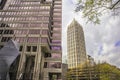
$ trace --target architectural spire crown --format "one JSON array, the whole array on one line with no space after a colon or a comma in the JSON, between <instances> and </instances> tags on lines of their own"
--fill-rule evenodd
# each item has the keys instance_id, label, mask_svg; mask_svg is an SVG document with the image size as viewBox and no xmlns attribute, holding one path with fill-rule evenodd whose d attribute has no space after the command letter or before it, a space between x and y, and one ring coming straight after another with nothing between
<instances>
[{"instance_id":1,"label":"architectural spire crown","mask_svg":"<svg viewBox=\"0 0 120 80\"><path fill-rule=\"evenodd\" d=\"M71 24L72 25L78 24L78 22L74 19L76 18L74 18Z\"/></svg>"},{"instance_id":2,"label":"architectural spire crown","mask_svg":"<svg viewBox=\"0 0 120 80\"><path fill-rule=\"evenodd\" d=\"M70 24L68 28L73 27L80 27L82 30L82 27L75 18L74 18Z\"/></svg>"}]
</instances>

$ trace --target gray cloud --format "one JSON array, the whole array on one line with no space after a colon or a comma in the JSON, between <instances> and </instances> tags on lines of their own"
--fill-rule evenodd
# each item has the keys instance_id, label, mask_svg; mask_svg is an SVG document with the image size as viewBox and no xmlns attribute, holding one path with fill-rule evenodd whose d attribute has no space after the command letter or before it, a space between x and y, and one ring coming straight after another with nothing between
<instances>
[{"instance_id":1,"label":"gray cloud","mask_svg":"<svg viewBox=\"0 0 120 80\"><path fill-rule=\"evenodd\" d=\"M110 16L106 17L104 17L108 19L106 20L107 19L103 19L102 23L100 24L102 25L99 25L91 27L93 25L89 24L87 25L84 30L85 33L86 45L87 50L88 54L89 54L95 58L95 60L106 61L117 66L120 66L120 64L117 63L120 61L118 56L120 53L119 54L120 47L118 48L115 47L115 43L120 40L119 33L120 35L120 31L119 31L120 29L119 24L120 26L120 21L119 16L115 18L111 16L109 17ZM102 47L101 52L100 49L101 45Z\"/></svg>"}]
</instances>

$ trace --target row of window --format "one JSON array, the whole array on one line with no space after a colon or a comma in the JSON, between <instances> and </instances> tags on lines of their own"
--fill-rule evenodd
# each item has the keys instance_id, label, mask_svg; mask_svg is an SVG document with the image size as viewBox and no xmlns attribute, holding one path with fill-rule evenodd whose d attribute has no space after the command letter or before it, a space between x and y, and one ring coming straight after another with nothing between
<instances>
[{"instance_id":1,"label":"row of window","mask_svg":"<svg viewBox=\"0 0 120 80\"><path fill-rule=\"evenodd\" d=\"M35 6L23 7L16 6L14 7L10 7L8 8L13 10L14 9L22 10L26 9L24 10L32 10L30 9L39 10L37 9L42 10L49 10L50 8L50 6Z\"/></svg>"},{"instance_id":2,"label":"row of window","mask_svg":"<svg viewBox=\"0 0 120 80\"><path fill-rule=\"evenodd\" d=\"M17 37L14 39L18 42L22 42L21 43L23 42L30 43L28 42L32 43L36 43L41 41L41 43L48 43L48 38L42 37L43 38L35 37L27 37L29 38L25 37ZM11 37L2 37L0 41L3 42L7 42L11 39L13 38ZM60 50L62 48L58 46L59 47L52 47L53 50ZM54 44L61 44L61 42L51 42Z\"/></svg>"},{"instance_id":3,"label":"row of window","mask_svg":"<svg viewBox=\"0 0 120 80\"><path fill-rule=\"evenodd\" d=\"M36 52L37 50L37 46L27 46L26 49L27 52ZM20 46L19 49L19 51L22 51L23 50L23 46ZM0 49L3 48L3 45L0 45Z\"/></svg>"},{"instance_id":4,"label":"row of window","mask_svg":"<svg viewBox=\"0 0 120 80\"><path fill-rule=\"evenodd\" d=\"M75 50L84 50L85 48L85 46L80 44L78 45L79 44L75 45L68 46L68 50L72 51Z\"/></svg>"},{"instance_id":5,"label":"row of window","mask_svg":"<svg viewBox=\"0 0 120 80\"><path fill-rule=\"evenodd\" d=\"M27 46L26 45L26 50L24 51L29 52L37 52L38 48L37 46ZM50 57L55 58L60 58L61 56L61 54L54 54L56 53L52 54L52 56ZM52 47L52 49L59 50L62 48L60 47ZM22 47L24 46L20 46L19 51L23 51L24 48L25 50L25 48ZM4 46L0 45L0 49Z\"/></svg>"},{"instance_id":6,"label":"row of window","mask_svg":"<svg viewBox=\"0 0 120 80\"><path fill-rule=\"evenodd\" d=\"M31 1L27 0L28 1L24 0L19 0L21 1L14 1L10 3L13 4L39 4L47 2L51 2L53 0L45 0L35 1L29 0Z\"/></svg>"},{"instance_id":7,"label":"row of window","mask_svg":"<svg viewBox=\"0 0 120 80\"><path fill-rule=\"evenodd\" d=\"M0 30L0 34L14 34L14 31L12 30Z\"/></svg>"},{"instance_id":8,"label":"row of window","mask_svg":"<svg viewBox=\"0 0 120 80\"><path fill-rule=\"evenodd\" d=\"M11 26L14 27L19 28L17 29L22 28L30 28L28 29L35 27L33 28L45 29L43 28L48 28L48 23L36 23L26 24L28 23L20 24L18 23L14 24L16 23L13 23L9 24L9 26L7 24L7 26L0 25L0 27L7 27ZM6 29L7 29L8 28L6 28Z\"/></svg>"},{"instance_id":9,"label":"row of window","mask_svg":"<svg viewBox=\"0 0 120 80\"><path fill-rule=\"evenodd\" d=\"M36 52L37 50L37 46L27 46L26 49L27 52ZM23 46L20 46L19 51L22 51L23 50Z\"/></svg>"},{"instance_id":10,"label":"row of window","mask_svg":"<svg viewBox=\"0 0 120 80\"><path fill-rule=\"evenodd\" d=\"M42 34L47 35L48 34L48 30L0 30L0 34L26 34L24 35L29 34Z\"/></svg>"},{"instance_id":11,"label":"row of window","mask_svg":"<svg viewBox=\"0 0 120 80\"><path fill-rule=\"evenodd\" d=\"M85 58L86 57L84 53L75 53L77 54L73 53L75 54L69 54L68 57L70 59L75 59L73 58L78 59Z\"/></svg>"},{"instance_id":12,"label":"row of window","mask_svg":"<svg viewBox=\"0 0 120 80\"><path fill-rule=\"evenodd\" d=\"M13 17L15 16L11 17L3 18L3 21L49 21L49 17L36 17L38 16L34 17Z\"/></svg>"},{"instance_id":13,"label":"row of window","mask_svg":"<svg viewBox=\"0 0 120 80\"><path fill-rule=\"evenodd\" d=\"M0 12L1 17L3 14L4 16L7 15L49 15L49 11L41 11L43 12L39 11L33 11L35 12L31 11L22 11L24 12L16 11L17 12L10 10L12 11L6 12Z\"/></svg>"},{"instance_id":14,"label":"row of window","mask_svg":"<svg viewBox=\"0 0 120 80\"><path fill-rule=\"evenodd\" d=\"M29 38L23 37L18 37L14 39L18 42L25 42L30 43L28 42L32 43L36 43L40 42L41 39L41 43L48 43L48 39L47 38L43 38L33 37L27 37ZM11 39L13 38L11 37L2 37L1 40L1 42L7 42Z\"/></svg>"}]
</instances>

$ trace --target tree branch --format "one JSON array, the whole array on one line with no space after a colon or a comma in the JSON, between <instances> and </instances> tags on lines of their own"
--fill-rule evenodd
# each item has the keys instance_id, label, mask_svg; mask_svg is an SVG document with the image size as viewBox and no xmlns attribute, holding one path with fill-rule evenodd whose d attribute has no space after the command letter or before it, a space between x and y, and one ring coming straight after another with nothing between
<instances>
[{"instance_id":1,"label":"tree branch","mask_svg":"<svg viewBox=\"0 0 120 80\"><path fill-rule=\"evenodd\" d=\"M110 9L113 9L120 1L120 0L118 0L115 4L114 3Z\"/></svg>"}]
</instances>

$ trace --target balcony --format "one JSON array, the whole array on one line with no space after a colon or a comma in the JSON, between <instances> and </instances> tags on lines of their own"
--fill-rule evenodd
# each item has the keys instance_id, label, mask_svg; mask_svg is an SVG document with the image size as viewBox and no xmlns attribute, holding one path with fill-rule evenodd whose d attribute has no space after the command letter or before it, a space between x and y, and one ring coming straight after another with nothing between
<instances>
[{"instance_id":1,"label":"balcony","mask_svg":"<svg viewBox=\"0 0 120 80\"><path fill-rule=\"evenodd\" d=\"M51 58L47 57L49 58L45 58L45 62L62 62L62 58Z\"/></svg>"},{"instance_id":2,"label":"balcony","mask_svg":"<svg viewBox=\"0 0 120 80\"><path fill-rule=\"evenodd\" d=\"M51 53L62 53L62 51L60 50L51 50Z\"/></svg>"}]
</instances>

